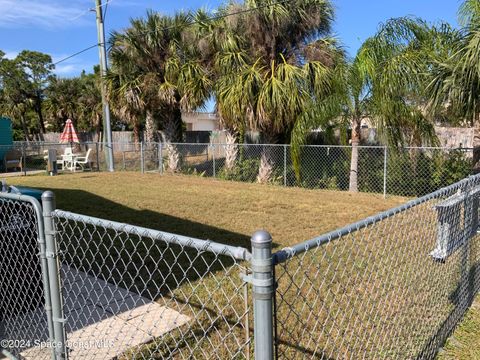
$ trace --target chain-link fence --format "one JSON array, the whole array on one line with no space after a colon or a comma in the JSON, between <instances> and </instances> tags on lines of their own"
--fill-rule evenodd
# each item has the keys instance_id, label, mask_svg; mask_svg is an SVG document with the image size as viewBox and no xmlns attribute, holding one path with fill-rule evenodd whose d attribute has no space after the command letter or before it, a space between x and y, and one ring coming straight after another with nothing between
<instances>
[{"instance_id":1,"label":"chain-link fence","mask_svg":"<svg viewBox=\"0 0 480 360\"><path fill-rule=\"evenodd\" d=\"M53 340L50 336L53 330L53 325L49 292L45 241L41 206L35 199L17 195L5 194L0 192L0 326L0 353L19 358L32 358L29 351L37 342ZM34 358L43 359L51 358L51 347L41 356Z\"/></svg>"},{"instance_id":2,"label":"chain-link fence","mask_svg":"<svg viewBox=\"0 0 480 360\"><path fill-rule=\"evenodd\" d=\"M276 288L274 307L274 320L275 346L277 357L283 359L312 358L331 359L335 358L364 359L420 359L433 358L468 307L480 287L480 238L478 234L478 208L480 196L480 176L475 176L388 211L289 248L284 249L274 254Z\"/></svg>"},{"instance_id":3,"label":"chain-link fence","mask_svg":"<svg viewBox=\"0 0 480 360\"><path fill-rule=\"evenodd\" d=\"M346 190L413 197L424 195L462 179L472 173L472 149L430 148L415 148L393 149L381 146L358 146L352 155L352 146L318 145L302 146L296 161L292 160L292 151L290 145L228 144L144 143L113 143L114 166L116 171L133 171L166 173L173 172L243 182L255 182L312 189ZM67 144L29 143L18 142L11 146L0 146L0 156L4 160L0 164L3 171L33 174L46 171L48 149L55 149L58 169L66 173L88 170L107 170L105 155L106 146L101 143ZM9 160L3 158L7 155Z\"/></svg>"},{"instance_id":4,"label":"chain-link fence","mask_svg":"<svg viewBox=\"0 0 480 360\"><path fill-rule=\"evenodd\" d=\"M250 254L246 249L90 217L54 209L53 193L47 192L42 196L43 214L41 205L31 197L0 192L0 249L5 256L0 257L0 349L5 355L19 359L86 359L216 358L251 358L251 301L244 275L248 273L247 267Z\"/></svg>"},{"instance_id":5,"label":"chain-link fence","mask_svg":"<svg viewBox=\"0 0 480 360\"><path fill-rule=\"evenodd\" d=\"M65 327L67 344L74 344L66 348L70 359L84 358L95 359L119 358L132 359L171 358L194 358L215 359L246 358L250 356L249 304L247 287L240 275L246 271L242 262L248 259L249 252L245 249L210 242L55 210L53 218L60 262L65 316L66 320ZM96 341L101 345L75 349L75 344L92 343Z\"/></svg>"},{"instance_id":6,"label":"chain-link fence","mask_svg":"<svg viewBox=\"0 0 480 360\"><path fill-rule=\"evenodd\" d=\"M226 359L367 358L423 359L433 358L471 303L480 286L480 238L478 234L480 193L480 174L461 181L395 208L272 254L272 239L264 230L253 235L251 253L245 249L54 209L53 193L47 192L42 197L42 207L34 198L0 192L0 245L3 256L0 260L0 346L5 354L18 358L89 359L213 358Z\"/></svg>"}]
</instances>

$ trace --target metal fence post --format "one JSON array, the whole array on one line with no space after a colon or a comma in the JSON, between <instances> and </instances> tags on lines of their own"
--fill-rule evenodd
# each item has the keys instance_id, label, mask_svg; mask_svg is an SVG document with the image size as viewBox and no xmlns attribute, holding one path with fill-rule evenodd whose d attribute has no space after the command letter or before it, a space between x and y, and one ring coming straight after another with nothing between
<instances>
[{"instance_id":1,"label":"metal fence post","mask_svg":"<svg viewBox=\"0 0 480 360\"><path fill-rule=\"evenodd\" d=\"M53 318L52 314L51 297L49 284L50 284L48 271L47 254L45 235L45 230L42 209L41 205L37 202L31 204L33 204L36 213L38 224L38 242L40 251L39 253L40 263L42 275L43 287L45 303L45 309L47 321L49 340L52 344L55 341L54 336ZM51 350L51 359L55 360L55 351L53 347Z\"/></svg>"},{"instance_id":2,"label":"metal fence post","mask_svg":"<svg viewBox=\"0 0 480 360\"><path fill-rule=\"evenodd\" d=\"M96 144L96 157L97 167L97 171L100 171L100 165L99 148L99 144L98 142L94 143Z\"/></svg>"},{"instance_id":3,"label":"metal fence post","mask_svg":"<svg viewBox=\"0 0 480 360\"><path fill-rule=\"evenodd\" d=\"M61 289L60 269L58 255L57 245L55 241L53 220L51 214L55 209L55 197L52 191L47 191L42 194L42 200L46 248L46 253L48 268L48 272L52 312L52 316L54 331L54 345L57 360L67 358L65 335L65 327L64 329L65 320L63 314L63 307Z\"/></svg>"},{"instance_id":4,"label":"metal fence post","mask_svg":"<svg viewBox=\"0 0 480 360\"><path fill-rule=\"evenodd\" d=\"M159 142L159 170L160 174L163 174L163 143L161 142Z\"/></svg>"},{"instance_id":5,"label":"metal fence post","mask_svg":"<svg viewBox=\"0 0 480 360\"><path fill-rule=\"evenodd\" d=\"M387 159L388 153L387 146L385 146L384 149L384 176L383 187L384 199L386 198L387 188Z\"/></svg>"},{"instance_id":6,"label":"metal fence post","mask_svg":"<svg viewBox=\"0 0 480 360\"><path fill-rule=\"evenodd\" d=\"M274 285L273 273L272 250L272 240L271 235L267 232L262 230L254 233L251 239L252 253L251 265L252 275L250 281L253 286L254 326L255 360L273 360L273 307Z\"/></svg>"},{"instance_id":7,"label":"metal fence post","mask_svg":"<svg viewBox=\"0 0 480 360\"><path fill-rule=\"evenodd\" d=\"M213 176L215 179L216 175L216 165L215 150L216 150L215 147L216 144L211 144L212 146L213 151L212 149L213 169Z\"/></svg>"},{"instance_id":8,"label":"metal fence post","mask_svg":"<svg viewBox=\"0 0 480 360\"><path fill-rule=\"evenodd\" d=\"M284 185L286 188L287 184L287 146L285 143L284 148Z\"/></svg>"},{"instance_id":9,"label":"metal fence post","mask_svg":"<svg viewBox=\"0 0 480 360\"><path fill-rule=\"evenodd\" d=\"M144 145L143 141L141 142L140 143L140 152L141 152L140 156L141 168L141 172L143 173L145 172L144 155Z\"/></svg>"},{"instance_id":10,"label":"metal fence post","mask_svg":"<svg viewBox=\"0 0 480 360\"><path fill-rule=\"evenodd\" d=\"M26 160L26 145L24 141L22 144L22 169L25 177L27 175Z\"/></svg>"}]
</instances>

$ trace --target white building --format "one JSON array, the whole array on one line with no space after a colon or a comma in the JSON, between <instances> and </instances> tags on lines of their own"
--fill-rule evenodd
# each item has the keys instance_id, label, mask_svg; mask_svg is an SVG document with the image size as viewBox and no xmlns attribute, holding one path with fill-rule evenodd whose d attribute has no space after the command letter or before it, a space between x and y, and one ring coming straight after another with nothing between
<instances>
[{"instance_id":1,"label":"white building","mask_svg":"<svg viewBox=\"0 0 480 360\"><path fill-rule=\"evenodd\" d=\"M182 119L184 123L185 121L187 131L215 131L222 130L218 117L215 113L209 113L193 112L191 113L182 113Z\"/></svg>"}]
</instances>

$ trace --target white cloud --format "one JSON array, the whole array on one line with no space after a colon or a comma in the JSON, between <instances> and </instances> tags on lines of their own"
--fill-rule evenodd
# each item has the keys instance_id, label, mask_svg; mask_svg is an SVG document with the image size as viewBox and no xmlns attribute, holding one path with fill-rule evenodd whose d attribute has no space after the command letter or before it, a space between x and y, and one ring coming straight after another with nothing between
<instances>
[{"instance_id":1,"label":"white cloud","mask_svg":"<svg viewBox=\"0 0 480 360\"><path fill-rule=\"evenodd\" d=\"M68 75L76 73L80 70L77 65L73 64L69 64L65 65L58 65L55 70L55 73L58 75Z\"/></svg>"},{"instance_id":2,"label":"white cloud","mask_svg":"<svg viewBox=\"0 0 480 360\"><path fill-rule=\"evenodd\" d=\"M8 59L14 59L19 53L19 51L13 51L7 50L3 50L5 54L5 57Z\"/></svg>"},{"instance_id":3,"label":"white cloud","mask_svg":"<svg viewBox=\"0 0 480 360\"><path fill-rule=\"evenodd\" d=\"M54 73L61 77L70 77L79 75L84 69L87 72L93 72L93 66L97 64L80 58L73 58L59 64L55 68ZM66 56L58 55L53 57L53 62L57 61Z\"/></svg>"},{"instance_id":4,"label":"white cloud","mask_svg":"<svg viewBox=\"0 0 480 360\"><path fill-rule=\"evenodd\" d=\"M80 57L69 59L55 66L54 73L61 77L70 77L77 76L84 70L88 73L93 72L93 68L97 63L84 59ZM14 59L18 55L20 51L14 50L4 50L6 58L10 59ZM52 62L54 63L68 56L70 54L57 54L52 56Z\"/></svg>"},{"instance_id":5,"label":"white cloud","mask_svg":"<svg viewBox=\"0 0 480 360\"><path fill-rule=\"evenodd\" d=\"M70 0L66 1L54 0L0 0L0 27L9 28L13 28L37 26L48 28L52 28L86 24L86 16L79 16L89 10L87 9L93 5L90 1Z\"/></svg>"}]
</instances>

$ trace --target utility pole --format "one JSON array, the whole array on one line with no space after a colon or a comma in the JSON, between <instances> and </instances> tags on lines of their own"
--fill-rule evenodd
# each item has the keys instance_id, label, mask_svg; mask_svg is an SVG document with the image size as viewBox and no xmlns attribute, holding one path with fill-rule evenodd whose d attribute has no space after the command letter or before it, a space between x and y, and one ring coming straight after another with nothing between
<instances>
[{"instance_id":1,"label":"utility pole","mask_svg":"<svg viewBox=\"0 0 480 360\"><path fill-rule=\"evenodd\" d=\"M105 35L102 8L102 0L96 0L96 18L98 38L99 56L100 60L101 84L102 88L101 90L102 94L103 116L103 130L104 134L103 138L105 150L105 155L108 171L114 172L113 155L112 136L109 105L106 94L106 88L104 79L107 69L107 63L105 45Z\"/></svg>"}]
</instances>

